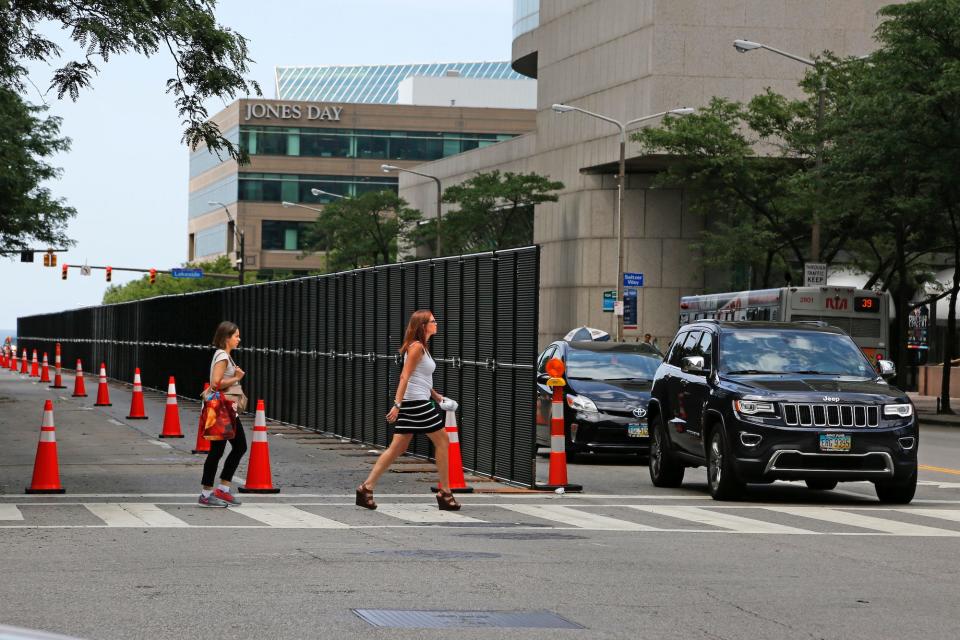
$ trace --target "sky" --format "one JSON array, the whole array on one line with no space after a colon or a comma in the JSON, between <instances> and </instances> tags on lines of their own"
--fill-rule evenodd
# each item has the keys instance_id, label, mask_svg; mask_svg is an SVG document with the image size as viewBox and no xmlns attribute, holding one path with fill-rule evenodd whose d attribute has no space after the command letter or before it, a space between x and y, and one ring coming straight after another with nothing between
<instances>
[{"instance_id":1,"label":"sky","mask_svg":"<svg viewBox=\"0 0 960 640\"><path fill-rule=\"evenodd\" d=\"M76 103L46 91L56 65L28 65L33 84L25 99L36 104L47 103L50 114L63 117L62 134L72 139L72 150L53 159L64 175L48 187L78 210L67 231L77 244L58 257L58 263L102 265L168 269L187 260L188 149L181 143L182 129L171 97L165 94L165 81L174 74L170 56L159 53L151 59L130 53L103 63L91 89L82 93ZM259 0L219 0L217 20L250 40L251 78L260 83L265 98L274 98L274 69L276 65L410 63L509 60L511 52L512 4L511 0ZM60 268L44 268L39 253L31 265L0 256L0 279L5 295L0 310L0 330L15 329L17 317L99 304L107 286L102 269L85 278L72 268L65 283L61 279ZM64 48L64 61L80 51L63 31L49 24L46 33ZM136 279L137 275L113 272L114 284ZM229 102L213 101L207 105L212 116Z\"/></svg>"}]
</instances>

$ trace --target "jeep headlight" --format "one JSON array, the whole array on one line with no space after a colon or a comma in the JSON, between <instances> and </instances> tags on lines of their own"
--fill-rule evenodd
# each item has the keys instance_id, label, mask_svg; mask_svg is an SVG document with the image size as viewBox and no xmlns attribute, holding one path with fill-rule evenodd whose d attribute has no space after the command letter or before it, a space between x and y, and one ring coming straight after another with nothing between
<instances>
[{"instance_id":1,"label":"jeep headlight","mask_svg":"<svg viewBox=\"0 0 960 640\"><path fill-rule=\"evenodd\" d=\"M905 418L913 415L913 406L910 404L889 404L884 406L884 417Z\"/></svg>"},{"instance_id":2,"label":"jeep headlight","mask_svg":"<svg viewBox=\"0 0 960 640\"><path fill-rule=\"evenodd\" d=\"M771 414L775 413L774 405L772 402L752 400L734 400L734 409L739 413L746 415L767 414Z\"/></svg>"},{"instance_id":3,"label":"jeep headlight","mask_svg":"<svg viewBox=\"0 0 960 640\"><path fill-rule=\"evenodd\" d=\"M594 402L588 398L572 394L567 394L566 399L568 406L577 411L592 412L599 412Z\"/></svg>"}]
</instances>

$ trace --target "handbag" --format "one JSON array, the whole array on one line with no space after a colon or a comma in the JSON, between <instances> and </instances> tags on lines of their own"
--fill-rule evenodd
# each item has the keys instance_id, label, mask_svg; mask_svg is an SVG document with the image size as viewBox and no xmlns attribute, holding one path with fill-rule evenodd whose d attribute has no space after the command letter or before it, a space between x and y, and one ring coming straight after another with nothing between
<instances>
[{"instance_id":1,"label":"handbag","mask_svg":"<svg viewBox=\"0 0 960 640\"><path fill-rule=\"evenodd\" d=\"M237 413L242 413L246 411L248 399L244 392L242 390L238 393L236 393L227 391L222 393L234 404Z\"/></svg>"},{"instance_id":2,"label":"handbag","mask_svg":"<svg viewBox=\"0 0 960 640\"><path fill-rule=\"evenodd\" d=\"M202 429L204 440L232 440L236 434L236 429L235 425L237 417L232 401L215 391L204 404L200 417L199 429Z\"/></svg>"}]
</instances>

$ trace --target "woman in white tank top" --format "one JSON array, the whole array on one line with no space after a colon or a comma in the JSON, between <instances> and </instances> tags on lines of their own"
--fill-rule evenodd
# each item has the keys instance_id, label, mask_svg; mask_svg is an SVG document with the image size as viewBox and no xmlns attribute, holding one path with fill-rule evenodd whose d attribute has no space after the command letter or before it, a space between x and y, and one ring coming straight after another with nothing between
<instances>
[{"instance_id":1,"label":"woman in white tank top","mask_svg":"<svg viewBox=\"0 0 960 640\"><path fill-rule=\"evenodd\" d=\"M447 452L449 443L441 410L456 410L456 403L444 397L433 388L433 374L437 366L427 347L428 340L437 333L437 323L433 313L428 310L420 310L413 313L408 324L403 344L400 349L404 362L393 405L386 417L387 421L395 424L394 433L390 446L378 459L368 477L356 490L356 505L375 510L377 506L373 498L373 490L380 477L407 448L415 432L426 434L434 445L440 488L437 494L438 507L442 510L459 510L460 506L449 489Z\"/></svg>"}]
</instances>

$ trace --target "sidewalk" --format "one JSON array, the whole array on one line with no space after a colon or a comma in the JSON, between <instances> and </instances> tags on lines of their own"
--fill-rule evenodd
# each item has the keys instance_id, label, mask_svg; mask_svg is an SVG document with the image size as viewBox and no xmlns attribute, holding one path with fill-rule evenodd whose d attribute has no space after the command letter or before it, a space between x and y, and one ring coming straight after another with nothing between
<instances>
[{"instance_id":1,"label":"sidewalk","mask_svg":"<svg viewBox=\"0 0 960 640\"><path fill-rule=\"evenodd\" d=\"M22 494L31 479L45 400L53 400L61 483L69 494L92 493L127 494L179 494L199 492L201 473L206 454L191 454L195 445L200 403L178 397L183 439L160 439L166 399L166 393L145 388L144 397L147 420L128 420L133 385L110 382L111 407L94 407L97 387L96 378L87 377L87 398L71 398L74 381L72 373L63 371L63 382L67 389L55 390L28 377L0 369L0 494ZM370 447L334 436L267 421L273 485L283 494L350 494L366 476L382 449ZM378 484L378 494L427 494L437 481L434 463L407 455L399 459ZM467 482L478 491L510 491L514 489L488 479L468 476ZM245 482L249 452L237 472L234 483L239 486ZM245 415L242 420L249 444L252 440L253 415Z\"/></svg>"},{"instance_id":2,"label":"sidewalk","mask_svg":"<svg viewBox=\"0 0 960 640\"><path fill-rule=\"evenodd\" d=\"M926 396L913 392L908 392L907 394L915 406L917 413L919 422L923 425L930 425L960 427L960 414L955 415L951 414L937 414L937 396ZM960 412L960 398L951 398L951 405L955 411Z\"/></svg>"}]
</instances>

